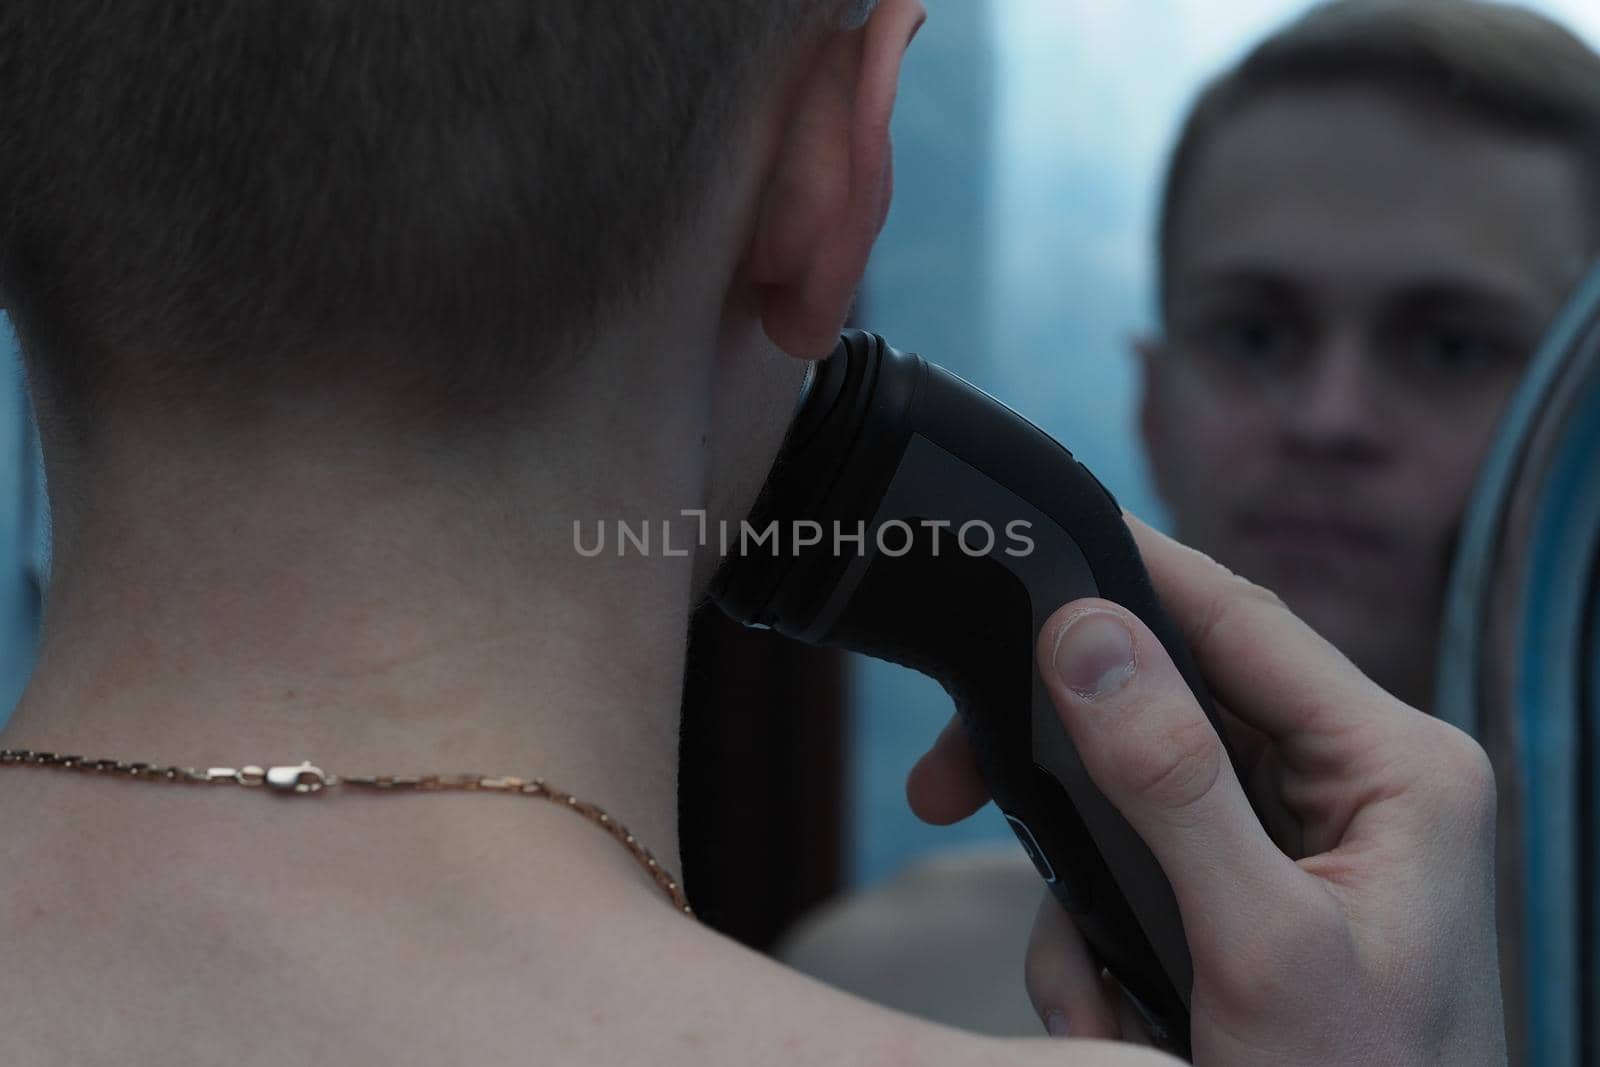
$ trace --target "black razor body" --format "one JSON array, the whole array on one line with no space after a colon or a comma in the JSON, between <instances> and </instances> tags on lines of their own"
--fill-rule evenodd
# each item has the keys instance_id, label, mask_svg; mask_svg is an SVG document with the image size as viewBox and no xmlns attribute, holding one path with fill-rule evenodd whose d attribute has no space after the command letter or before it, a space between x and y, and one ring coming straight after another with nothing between
<instances>
[{"instance_id":1,"label":"black razor body","mask_svg":"<svg viewBox=\"0 0 1600 1067\"><path fill-rule=\"evenodd\" d=\"M744 543L733 543L711 591L723 610L743 623L768 627L809 643L836 646L911 667L938 680L953 698L992 796L1059 901L1074 917L1099 959L1138 1000L1168 1048L1186 1053L1192 970L1181 919L1168 881L1149 849L1089 779L1034 665L1035 641L1049 615L1067 602L1094 595L1119 603L1139 616L1159 638L1215 726L1215 712L1186 646L1162 610L1115 500L1063 446L1014 411L956 376L867 332L847 331L834 355L814 366L787 437L746 523Z\"/></svg>"}]
</instances>

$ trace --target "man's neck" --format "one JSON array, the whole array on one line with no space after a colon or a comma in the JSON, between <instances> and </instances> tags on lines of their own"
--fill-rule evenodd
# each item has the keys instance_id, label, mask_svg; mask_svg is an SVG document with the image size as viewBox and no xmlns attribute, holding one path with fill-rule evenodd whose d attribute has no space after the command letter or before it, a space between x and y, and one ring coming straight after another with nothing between
<instances>
[{"instance_id":1,"label":"man's neck","mask_svg":"<svg viewBox=\"0 0 1600 1067\"><path fill-rule=\"evenodd\" d=\"M0 745L197 767L311 762L339 775L461 773L538 777L611 811L668 864L676 867L676 741L692 560L653 554L582 556L573 542L573 522L613 522L624 498L642 515L672 515L700 500L698 452L688 448L675 468L652 449L650 481L617 457L556 481L543 477L533 457L500 456L498 474L455 477L437 457L386 455L381 467L358 445L328 444L192 460L176 473L150 474L159 457L130 458L100 472L86 494L96 505L58 557L37 671Z\"/></svg>"}]
</instances>

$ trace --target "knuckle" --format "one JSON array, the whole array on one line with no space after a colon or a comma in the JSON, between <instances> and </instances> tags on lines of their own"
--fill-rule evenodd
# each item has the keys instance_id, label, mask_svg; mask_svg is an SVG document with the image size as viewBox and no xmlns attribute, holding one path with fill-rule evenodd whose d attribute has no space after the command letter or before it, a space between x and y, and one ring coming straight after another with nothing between
<instances>
[{"instance_id":1,"label":"knuckle","mask_svg":"<svg viewBox=\"0 0 1600 1067\"><path fill-rule=\"evenodd\" d=\"M1452 803L1467 813L1482 819L1492 819L1496 803L1496 786L1493 766L1484 748L1474 739L1459 729L1436 720L1428 720L1429 724L1437 727L1423 752L1436 765L1438 778Z\"/></svg>"},{"instance_id":2,"label":"knuckle","mask_svg":"<svg viewBox=\"0 0 1600 1067\"><path fill-rule=\"evenodd\" d=\"M1226 579L1237 578L1236 572L1209 553L1190 544L1180 541L1171 542L1178 554L1196 562L1201 569L1210 571Z\"/></svg>"},{"instance_id":3,"label":"knuckle","mask_svg":"<svg viewBox=\"0 0 1600 1067\"><path fill-rule=\"evenodd\" d=\"M1289 613L1290 609L1284 600L1272 589L1235 574L1229 581L1229 590L1234 598L1242 602L1263 605Z\"/></svg>"},{"instance_id":4,"label":"knuckle","mask_svg":"<svg viewBox=\"0 0 1600 1067\"><path fill-rule=\"evenodd\" d=\"M1043 1007L1059 1001L1063 996L1064 975L1075 964L1073 942L1062 927L1071 921L1046 891L1037 912L1024 958L1024 985L1036 1006Z\"/></svg>"},{"instance_id":5,"label":"knuckle","mask_svg":"<svg viewBox=\"0 0 1600 1067\"><path fill-rule=\"evenodd\" d=\"M1225 631L1240 611L1249 611L1264 606L1292 615L1286 603L1273 590L1228 571L1226 576L1210 599L1198 623L1189 638L1197 652L1212 645L1215 635Z\"/></svg>"},{"instance_id":6,"label":"knuckle","mask_svg":"<svg viewBox=\"0 0 1600 1067\"><path fill-rule=\"evenodd\" d=\"M1136 732L1131 738L1125 766L1124 785L1129 794L1170 813L1181 812L1193 807L1212 791L1222 773L1224 759L1221 744L1209 722L1196 715L1169 716L1156 729Z\"/></svg>"},{"instance_id":7,"label":"knuckle","mask_svg":"<svg viewBox=\"0 0 1600 1067\"><path fill-rule=\"evenodd\" d=\"M1059 997L1056 978L1060 968L1056 957L1058 950L1040 939L1036 934L1029 944L1024 958L1024 986L1035 1005L1042 1005Z\"/></svg>"}]
</instances>

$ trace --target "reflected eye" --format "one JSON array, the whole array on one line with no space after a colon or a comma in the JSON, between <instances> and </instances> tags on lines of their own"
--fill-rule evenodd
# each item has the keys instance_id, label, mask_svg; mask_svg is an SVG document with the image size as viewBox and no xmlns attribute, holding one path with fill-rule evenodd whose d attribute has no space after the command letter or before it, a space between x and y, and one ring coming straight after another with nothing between
<instances>
[{"instance_id":1,"label":"reflected eye","mask_svg":"<svg viewBox=\"0 0 1600 1067\"><path fill-rule=\"evenodd\" d=\"M1260 375L1279 373L1292 367L1299 357L1302 348L1300 331L1282 317L1269 314L1236 312L1213 317L1202 325L1196 338L1198 351L1204 358L1230 373Z\"/></svg>"},{"instance_id":2,"label":"reflected eye","mask_svg":"<svg viewBox=\"0 0 1600 1067\"><path fill-rule=\"evenodd\" d=\"M1517 368L1522 362L1520 349L1501 332L1487 327L1434 323L1412 330L1403 338L1399 353L1402 372L1418 378L1436 379L1445 384L1467 382Z\"/></svg>"}]
</instances>

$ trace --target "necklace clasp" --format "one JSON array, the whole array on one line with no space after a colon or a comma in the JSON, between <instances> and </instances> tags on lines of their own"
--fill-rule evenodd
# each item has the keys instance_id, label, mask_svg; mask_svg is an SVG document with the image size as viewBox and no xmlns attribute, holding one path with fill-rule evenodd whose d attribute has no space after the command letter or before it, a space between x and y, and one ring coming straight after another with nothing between
<instances>
[{"instance_id":1,"label":"necklace clasp","mask_svg":"<svg viewBox=\"0 0 1600 1067\"><path fill-rule=\"evenodd\" d=\"M307 761L303 761L299 766L279 766L268 769L266 773L266 783L275 791L299 794L313 793L321 790L328 784L327 775Z\"/></svg>"}]
</instances>

